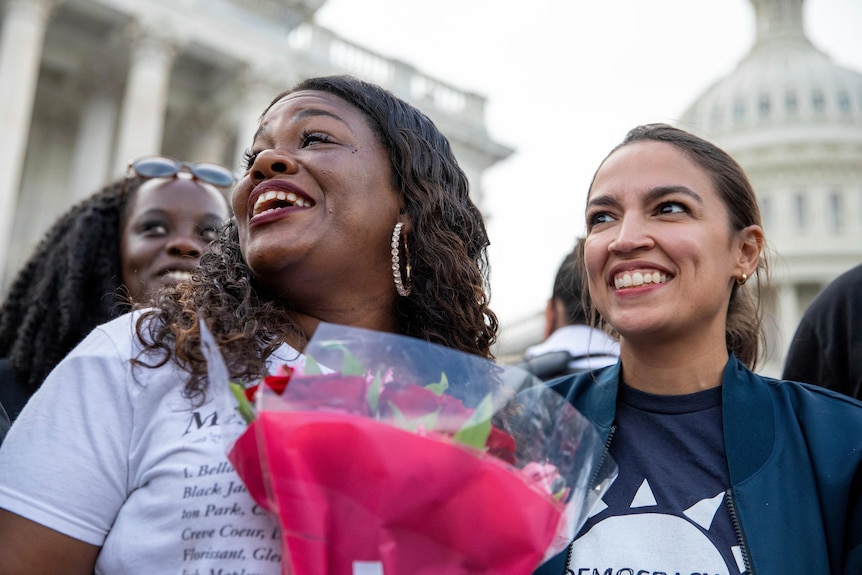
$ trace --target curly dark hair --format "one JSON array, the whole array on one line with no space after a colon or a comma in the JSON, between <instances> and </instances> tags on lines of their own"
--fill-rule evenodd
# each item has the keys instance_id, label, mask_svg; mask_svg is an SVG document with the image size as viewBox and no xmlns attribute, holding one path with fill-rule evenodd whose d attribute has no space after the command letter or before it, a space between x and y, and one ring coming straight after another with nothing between
<instances>
[{"instance_id":1,"label":"curly dark hair","mask_svg":"<svg viewBox=\"0 0 862 575\"><path fill-rule=\"evenodd\" d=\"M40 241L36 249L17 275L0 310L0 357L6 358L18 384L28 397L33 394L56 364L96 326L120 315L131 308L122 283L120 256L121 222L127 207L132 203L141 181L134 177L128 181L122 194L122 180L116 181L75 205L57 219Z\"/></svg>"},{"instance_id":2,"label":"curly dark hair","mask_svg":"<svg viewBox=\"0 0 862 575\"><path fill-rule=\"evenodd\" d=\"M470 198L468 179L458 164L445 137L425 114L381 87L347 76L309 78L275 97L265 111L288 94L298 91L320 91L335 95L361 111L392 161L393 186L400 191L413 226L408 242L412 268L412 295L398 298L394 312L399 333L485 357L492 357L491 348L496 339L498 320L488 306L488 241L483 217ZM216 339L232 377L250 381L265 376L265 361L289 335L305 338L290 317L290 302L280 300L256 281L239 248L236 220L230 221L201 260L200 271L183 287L161 291L157 308L144 312L138 321L138 334L146 347L136 363L153 367L174 360L191 375L185 387L186 396L202 399L206 391L206 362L200 350L199 320L203 318Z\"/></svg>"}]
</instances>

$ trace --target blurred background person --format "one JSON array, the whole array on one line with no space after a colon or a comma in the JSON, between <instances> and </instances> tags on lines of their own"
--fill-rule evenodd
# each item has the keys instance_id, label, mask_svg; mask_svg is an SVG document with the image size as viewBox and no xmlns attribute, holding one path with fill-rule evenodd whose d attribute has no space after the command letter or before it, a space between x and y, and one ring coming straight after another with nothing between
<instances>
[{"instance_id":1,"label":"blurred background person","mask_svg":"<svg viewBox=\"0 0 862 575\"><path fill-rule=\"evenodd\" d=\"M828 284L805 311L790 345L783 372L783 378L818 385L862 400L862 263L844 273Z\"/></svg>"},{"instance_id":2,"label":"blurred background person","mask_svg":"<svg viewBox=\"0 0 862 575\"><path fill-rule=\"evenodd\" d=\"M556 274L551 296L546 303L544 341L526 349L523 362L518 366L546 381L555 377L615 364L619 355L619 345L617 341L590 321L587 311L591 306L583 270L583 241L582 237L571 252L565 257Z\"/></svg>"},{"instance_id":3,"label":"blurred background person","mask_svg":"<svg viewBox=\"0 0 862 575\"><path fill-rule=\"evenodd\" d=\"M0 308L0 400L12 421L55 365L96 326L129 311L134 303L144 303L162 285L186 280L198 265L201 254L230 214L226 198L216 186L228 188L236 178L231 170L217 164L183 164L170 158L146 157L132 163L125 177L108 185L63 214L46 233L34 253L19 272Z\"/></svg>"}]
</instances>

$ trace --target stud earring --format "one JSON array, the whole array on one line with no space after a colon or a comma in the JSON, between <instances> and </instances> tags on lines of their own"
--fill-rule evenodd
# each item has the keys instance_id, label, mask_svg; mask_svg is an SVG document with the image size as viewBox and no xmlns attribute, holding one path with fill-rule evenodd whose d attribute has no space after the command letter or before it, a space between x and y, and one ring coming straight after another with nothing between
<instances>
[{"instance_id":1,"label":"stud earring","mask_svg":"<svg viewBox=\"0 0 862 575\"><path fill-rule=\"evenodd\" d=\"M398 221L394 228L391 241L392 269L395 286L398 294L403 297L409 296L411 292L410 281L411 268L406 236L404 239L404 247L406 263L405 262L406 281L402 280L402 276L400 268L400 263L399 248L403 223Z\"/></svg>"},{"instance_id":2,"label":"stud earring","mask_svg":"<svg viewBox=\"0 0 862 575\"><path fill-rule=\"evenodd\" d=\"M738 278L736 278L736 281L737 285L741 286L745 284L748 278L748 276L744 273Z\"/></svg>"}]
</instances>

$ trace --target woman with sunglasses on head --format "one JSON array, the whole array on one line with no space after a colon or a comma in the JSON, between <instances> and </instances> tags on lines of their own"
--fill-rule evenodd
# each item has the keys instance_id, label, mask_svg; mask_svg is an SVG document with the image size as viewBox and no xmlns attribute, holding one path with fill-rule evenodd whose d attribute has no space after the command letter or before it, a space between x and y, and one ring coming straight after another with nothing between
<instances>
[{"instance_id":1,"label":"woman with sunglasses on head","mask_svg":"<svg viewBox=\"0 0 862 575\"><path fill-rule=\"evenodd\" d=\"M593 309L620 338L620 362L587 374L557 379L551 384L596 425L606 439L605 446L620 472L569 549L537 570L542 575L605 573L815 574L856 575L862 572L862 403L817 387L763 377L752 372L760 354L763 293L771 289L764 251L765 242L756 195L740 166L720 148L680 129L657 123L636 128L601 162L588 191L584 264Z\"/></svg>"},{"instance_id":2,"label":"woman with sunglasses on head","mask_svg":"<svg viewBox=\"0 0 862 575\"><path fill-rule=\"evenodd\" d=\"M470 198L467 180L443 135L423 113L378 86L341 76L310 79L277 96L264 112L246 158L246 168L232 195L235 217L220 233L189 282L160 294L156 307L124 316L97 329L58 366L16 422L0 451L0 551L7 574L96 573L282 573L278 523L255 505L225 456L225 437L235 437L245 428L228 391L210 387L200 347L200 321L205 322L219 346L233 381L257 382L277 363L294 362L321 321L402 334L490 358L498 321L487 305L487 239L482 216ZM35 416L63 405L64 420L49 425ZM54 484L59 473L64 477L62 488Z\"/></svg>"},{"instance_id":3,"label":"woman with sunglasses on head","mask_svg":"<svg viewBox=\"0 0 862 575\"><path fill-rule=\"evenodd\" d=\"M0 402L14 419L54 366L95 327L130 310L133 304L146 304L159 287L186 279L196 266L204 249L230 214L225 195L214 186L229 188L236 178L227 167L207 163L184 165L170 158L147 157L133 162L126 177L111 184L73 207L60 217L46 233L33 254L20 271L0 309Z\"/></svg>"}]
</instances>

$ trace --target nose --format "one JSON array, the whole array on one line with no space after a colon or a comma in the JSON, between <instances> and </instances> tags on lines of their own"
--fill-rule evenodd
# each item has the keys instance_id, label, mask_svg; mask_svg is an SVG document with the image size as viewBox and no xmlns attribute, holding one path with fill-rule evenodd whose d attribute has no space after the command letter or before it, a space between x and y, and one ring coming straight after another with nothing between
<instances>
[{"instance_id":1,"label":"nose","mask_svg":"<svg viewBox=\"0 0 862 575\"><path fill-rule=\"evenodd\" d=\"M251 179L254 185L281 174L295 174L298 170L298 165L295 159L288 153L274 149L269 149L261 152L257 155L249 171Z\"/></svg>"},{"instance_id":2,"label":"nose","mask_svg":"<svg viewBox=\"0 0 862 575\"><path fill-rule=\"evenodd\" d=\"M636 215L631 215L627 216L623 216L616 228L616 234L612 241L608 244L608 251L617 253L626 253L650 248L654 246L654 241L649 231L648 222L643 218Z\"/></svg>"},{"instance_id":3,"label":"nose","mask_svg":"<svg viewBox=\"0 0 862 575\"><path fill-rule=\"evenodd\" d=\"M173 235L167 243L166 248L169 254L173 256L199 259L206 245L202 239L197 235L193 233L186 233Z\"/></svg>"}]
</instances>

